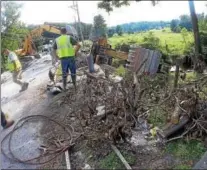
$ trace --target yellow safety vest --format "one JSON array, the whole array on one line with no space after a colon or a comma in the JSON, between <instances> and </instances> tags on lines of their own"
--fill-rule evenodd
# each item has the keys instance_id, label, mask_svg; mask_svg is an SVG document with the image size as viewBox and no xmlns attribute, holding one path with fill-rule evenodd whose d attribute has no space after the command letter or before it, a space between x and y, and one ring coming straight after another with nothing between
<instances>
[{"instance_id":1,"label":"yellow safety vest","mask_svg":"<svg viewBox=\"0 0 207 170\"><path fill-rule=\"evenodd\" d=\"M20 69L21 69L22 66L21 65L20 61L18 60L13 61L15 62L16 66L16 70L15 69L14 64L13 62L9 61L8 62L7 69L8 67L9 71L12 71L10 72L14 71L14 70L17 71Z\"/></svg>"},{"instance_id":2,"label":"yellow safety vest","mask_svg":"<svg viewBox=\"0 0 207 170\"><path fill-rule=\"evenodd\" d=\"M75 50L72 45L70 41L70 36L66 35L62 35L56 39L57 49L57 53L59 57L59 58L70 57L74 57L75 55Z\"/></svg>"}]
</instances>

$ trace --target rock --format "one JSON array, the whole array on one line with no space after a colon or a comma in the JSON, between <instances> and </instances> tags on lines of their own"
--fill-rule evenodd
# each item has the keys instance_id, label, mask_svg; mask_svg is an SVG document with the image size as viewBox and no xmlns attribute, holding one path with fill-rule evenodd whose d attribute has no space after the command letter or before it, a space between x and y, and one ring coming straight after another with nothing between
<instances>
[{"instance_id":1,"label":"rock","mask_svg":"<svg viewBox=\"0 0 207 170\"><path fill-rule=\"evenodd\" d=\"M146 146L148 143L146 139L145 138L145 134L144 136L141 132L137 132L133 131L132 134L133 134L131 138L130 143L131 143L136 146Z\"/></svg>"},{"instance_id":2,"label":"rock","mask_svg":"<svg viewBox=\"0 0 207 170\"><path fill-rule=\"evenodd\" d=\"M120 82L123 78L119 76L109 75L109 78L116 83Z\"/></svg>"},{"instance_id":3,"label":"rock","mask_svg":"<svg viewBox=\"0 0 207 170\"><path fill-rule=\"evenodd\" d=\"M102 115L105 113L105 109L104 111L105 106L100 106L96 107L97 112L98 110L97 116Z\"/></svg>"},{"instance_id":4,"label":"rock","mask_svg":"<svg viewBox=\"0 0 207 170\"><path fill-rule=\"evenodd\" d=\"M91 169L91 166L88 164L84 164L86 165L82 168L85 169Z\"/></svg>"}]
</instances>

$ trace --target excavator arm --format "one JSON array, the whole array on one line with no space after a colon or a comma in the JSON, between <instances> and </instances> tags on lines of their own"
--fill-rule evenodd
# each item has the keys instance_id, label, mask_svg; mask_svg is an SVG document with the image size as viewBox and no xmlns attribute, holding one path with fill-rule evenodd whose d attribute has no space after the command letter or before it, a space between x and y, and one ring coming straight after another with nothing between
<instances>
[{"instance_id":1,"label":"excavator arm","mask_svg":"<svg viewBox=\"0 0 207 170\"><path fill-rule=\"evenodd\" d=\"M37 55L37 49L34 43L34 38L38 38L42 36L45 37L51 37L55 38L59 36L61 34L60 30L56 28L49 25L42 25L37 28L33 29L25 38L23 42L23 48L21 49L16 50L15 53L21 57L23 56L30 55Z\"/></svg>"},{"instance_id":2,"label":"excavator arm","mask_svg":"<svg viewBox=\"0 0 207 170\"><path fill-rule=\"evenodd\" d=\"M127 60L128 58L128 54L127 52L119 51L116 50L111 48L111 47L110 43L109 45L106 38L99 38L96 44L94 41L92 48L93 54L95 59L96 58L98 54L101 58L103 58L107 59L108 57L117 58L121 60Z\"/></svg>"}]
</instances>

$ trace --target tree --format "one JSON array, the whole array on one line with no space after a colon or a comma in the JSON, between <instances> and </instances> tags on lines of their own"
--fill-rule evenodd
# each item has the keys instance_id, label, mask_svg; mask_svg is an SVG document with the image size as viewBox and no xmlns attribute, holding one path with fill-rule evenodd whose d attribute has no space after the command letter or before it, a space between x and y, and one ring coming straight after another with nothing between
<instances>
[{"instance_id":1,"label":"tree","mask_svg":"<svg viewBox=\"0 0 207 170\"><path fill-rule=\"evenodd\" d=\"M177 33L180 33L181 31L181 27L179 26L178 25L175 29L176 34Z\"/></svg>"},{"instance_id":2,"label":"tree","mask_svg":"<svg viewBox=\"0 0 207 170\"><path fill-rule=\"evenodd\" d=\"M103 0L103 1L98 3L98 8L103 9L105 9L108 13L113 11L114 7L117 8L121 7L122 6L129 6L130 4L129 0L113 0L109 1L107 0ZM151 0L151 1L154 7L158 2L158 0ZM138 2L142 0L134 0Z\"/></svg>"},{"instance_id":3,"label":"tree","mask_svg":"<svg viewBox=\"0 0 207 170\"><path fill-rule=\"evenodd\" d=\"M187 1L189 2L190 13L191 15L191 20L194 34L195 48L195 52L197 55L201 53L202 52L201 48L200 37L198 23L197 15L196 15L194 3L192 0ZM194 57L194 61L195 63L195 59Z\"/></svg>"},{"instance_id":4,"label":"tree","mask_svg":"<svg viewBox=\"0 0 207 170\"><path fill-rule=\"evenodd\" d=\"M186 28L182 28L181 33L182 36L186 46L186 43L187 45L186 39L188 35L188 32Z\"/></svg>"},{"instance_id":5,"label":"tree","mask_svg":"<svg viewBox=\"0 0 207 170\"><path fill-rule=\"evenodd\" d=\"M185 28L189 31L193 30L192 29L192 26L191 19L189 15L181 15L180 18L180 22L179 26L182 28L180 29Z\"/></svg>"},{"instance_id":6,"label":"tree","mask_svg":"<svg viewBox=\"0 0 207 170\"><path fill-rule=\"evenodd\" d=\"M176 32L176 28L179 24L179 20L175 19L173 19L170 24L170 27L172 32Z\"/></svg>"},{"instance_id":7,"label":"tree","mask_svg":"<svg viewBox=\"0 0 207 170\"><path fill-rule=\"evenodd\" d=\"M22 5L12 1L3 1L2 4L1 27L1 51L3 52L4 49L7 48L11 50L15 50L19 48L21 46L22 40L28 32L28 30L25 25L21 22L19 20L20 14L20 10L22 6ZM2 67L1 68L3 72L6 68L7 59L2 53L1 64Z\"/></svg>"},{"instance_id":8,"label":"tree","mask_svg":"<svg viewBox=\"0 0 207 170\"><path fill-rule=\"evenodd\" d=\"M123 33L122 29L120 25L117 25L116 30L116 32L120 37Z\"/></svg>"},{"instance_id":9,"label":"tree","mask_svg":"<svg viewBox=\"0 0 207 170\"><path fill-rule=\"evenodd\" d=\"M109 30L108 28L108 33L107 33L109 37L112 37L114 35L115 31L114 29L110 28Z\"/></svg>"},{"instance_id":10,"label":"tree","mask_svg":"<svg viewBox=\"0 0 207 170\"><path fill-rule=\"evenodd\" d=\"M2 3L2 7L1 24L1 29L3 32L7 32L9 28L10 28L15 24L17 23L20 17L20 10L22 6L22 4L19 4L15 2L11 1L3 1Z\"/></svg>"},{"instance_id":11,"label":"tree","mask_svg":"<svg viewBox=\"0 0 207 170\"><path fill-rule=\"evenodd\" d=\"M205 14L203 13L199 15L198 16L198 22L200 31L204 31L204 33L207 29L207 15L203 15Z\"/></svg>"},{"instance_id":12,"label":"tree","mask_svg":"<svg viewBox=\"0 0 207 170\"><path fill-rule=\"evenodd\" d=\"M94 16L93 26L92 31L90 37L93 39L92 37L96 38L95 39L99 37L106 37L107 35L107 26L104 19L102 15L96 15L98 16Z\"/></svg>"}]
</instances>

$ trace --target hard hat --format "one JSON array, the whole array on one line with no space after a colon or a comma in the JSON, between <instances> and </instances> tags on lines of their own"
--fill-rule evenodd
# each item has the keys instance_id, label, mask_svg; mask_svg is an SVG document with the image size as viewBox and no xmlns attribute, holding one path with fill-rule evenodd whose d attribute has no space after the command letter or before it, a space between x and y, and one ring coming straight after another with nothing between
<instances>
[{"instance_id":1,"label":"hard hat","mask_svg":"<svg viewBox=\"0 0 207 170\"><path fill-rule=\"evenodd\" d=\"M69 25L66 25L66 34L68 34L76 36L78 35L76 30L73 26Z\"/></svg>"}]
</instances>

